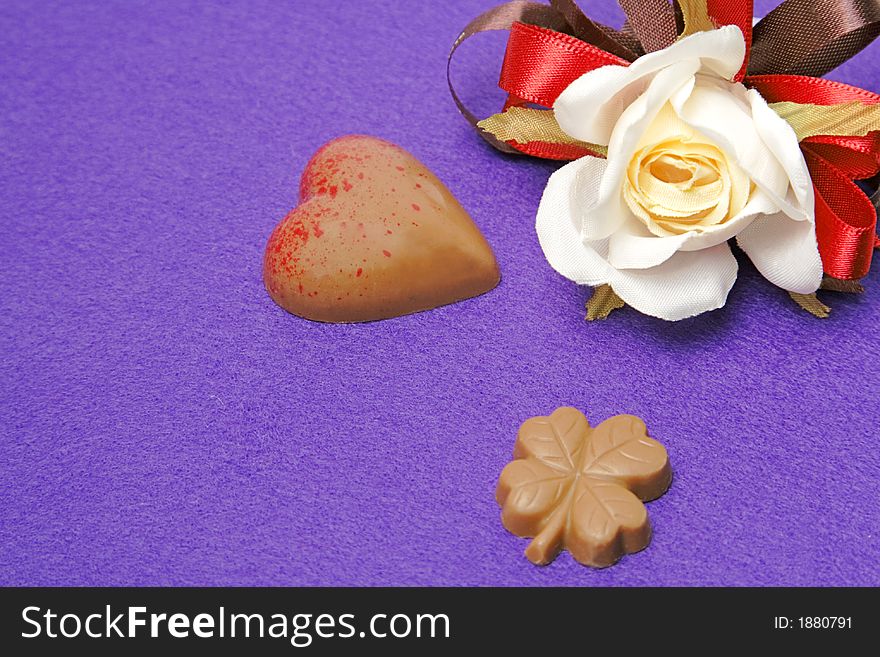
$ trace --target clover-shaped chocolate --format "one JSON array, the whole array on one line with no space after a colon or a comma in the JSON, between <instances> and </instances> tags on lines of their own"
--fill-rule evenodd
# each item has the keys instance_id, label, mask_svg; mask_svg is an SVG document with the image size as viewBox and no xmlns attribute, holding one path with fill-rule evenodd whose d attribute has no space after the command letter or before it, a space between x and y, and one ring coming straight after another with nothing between
<instances>
[{"instance_id":1,"label":"clover-shaped chocolate","mask_svg":"<svg viewBox=\"0 0 880 657\"><path fill-rule=\"evenodd\" d=\"M648 436L644 421L631 415L614 416L592 429L583 414L575 408L561 407L551 414L527 419L519 430L512 461L502 470L495 497L502 508L502 523L515 535L534 538L524 553L535 564L549 564L562 549L567 549L578 562L594 567L608 567L624 555L644 549L651 539L651 528L643 501L657 498L668 489L672 475L665 447Z\"/></svg>"}]
</instances>

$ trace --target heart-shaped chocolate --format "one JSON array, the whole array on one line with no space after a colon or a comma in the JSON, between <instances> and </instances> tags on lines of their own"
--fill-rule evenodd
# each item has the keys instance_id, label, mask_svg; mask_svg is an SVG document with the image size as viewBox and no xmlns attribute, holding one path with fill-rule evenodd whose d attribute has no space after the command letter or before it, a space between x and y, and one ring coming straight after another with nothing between
<instances>
[{"instance_id":1,"label":"heart-shaped chocolate","mask_svg":"<svg viewBox=\"0 0 880 657\"><path fill-rule=\"evenodd\" d=\"M265 253L263 273L265 284L272 298L287 311L309 319L330 322L353 322L383 319L437 307L485 293L496 286L501 276L490 246L465 211L439 179L409 153L394 144L373 137L356 135L337 138L323 146L310 160L300 182L300 204L283 219L270 236Z\"/></svg>"}]
</instances>

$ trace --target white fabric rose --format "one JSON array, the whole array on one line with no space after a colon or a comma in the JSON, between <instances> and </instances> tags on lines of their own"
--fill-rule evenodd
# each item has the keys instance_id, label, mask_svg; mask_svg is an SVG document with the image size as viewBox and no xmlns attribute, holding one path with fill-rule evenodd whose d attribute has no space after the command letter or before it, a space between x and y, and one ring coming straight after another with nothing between
<instances>
[{"instance_id":1,"label":"white fabric rose","mask_svg":"<svg viewBox=\"0 0 880 657\"><path fill-rule=\"evenodd\" d=\"M682 319L723 306L736 277L737 263L726 241L734 236L760 272L771 282L791 292L813 293L821 283L822 267L815 236L813 187L793 129L755 92L731 81L742 65L746 49L741 31L735 25L686 37L664 50L647 54L628 66L605 66L576 79L558 98L553 108L560 127L577 140L608 145L607 159L584 157L563 167L550 177L537 214L537 234L547 259L560 274L582 285L610 284L621 299L639 311L667 320Z\"/></svg>"}]
</instances>

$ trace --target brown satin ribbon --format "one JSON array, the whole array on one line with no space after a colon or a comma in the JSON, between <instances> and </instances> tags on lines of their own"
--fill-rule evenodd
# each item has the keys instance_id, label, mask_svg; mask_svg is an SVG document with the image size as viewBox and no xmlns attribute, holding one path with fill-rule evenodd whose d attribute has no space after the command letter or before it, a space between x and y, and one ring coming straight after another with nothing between
<instances>
[{"instance_id":1,"label":"brown satin ribbon","mask_svg":"<svg viewBox=\"0 0 880 657\"><path fill-rule=\"evenodd\" d=\"M479 118L465 106L456 92L451 79L451 63L455 52L464 41L478 33L489 31L508 30L514 22L524 22L559 31L566 31L569 27L565 18L551 6L529 1L516 0L493 8L478 16L467 25L453 44L447 60L447 81L450 92L459 111L478 132L482 138L495 148L506 153L518 153L518 151L477 126Z\"/></svg>"},{"instance_id":2,"label":"brown satin ribbon","mask_svg":"<svg viewBox=\"0 0 880 657\"><path fill-rule=\"evenodd\" d=\"M628 61L634 61L643 50L634 35L628 36L614 29L590 20L579 7L574 0L550 0L550 5L563 16L572 29L571 34L584 41Z\"/></svg>"},{"instance_id":3,"label":"brown satin ribbon","mask_svg":"<svg viewBox=\"0 0 880 657\"><path fill-rule=\"evenodd\" d=\"M652 52L668 47L677 39L677 31L675 11L668 0L617 0L619 4L626 14L628 20L637 38L646 52Z\"/></svg>"},{"instance_id":4,"label":"brown satin ribbon","mask_svg":"<svg viewBox=\"0 0 880 657\"><path fill-rule=\"evenodd\" d=\"M632 26L628 20L626 20L620 30L616 32L615 37L622 44L630 50L640 56L646 54L634 31Z\"/></svg>"},{"instance_id":5,"label":"brown satin ribbon","mask_svg":"<svg viewBox=\"0 0 880 657\"><path fill-rule=\"evenodd\" d=\"M880 34L880 2L876 0L787 0L755 25L748 73L752 75L763 74L793 74L819 77L836 67L863 49Z\"/></svg>"}]
</instances>

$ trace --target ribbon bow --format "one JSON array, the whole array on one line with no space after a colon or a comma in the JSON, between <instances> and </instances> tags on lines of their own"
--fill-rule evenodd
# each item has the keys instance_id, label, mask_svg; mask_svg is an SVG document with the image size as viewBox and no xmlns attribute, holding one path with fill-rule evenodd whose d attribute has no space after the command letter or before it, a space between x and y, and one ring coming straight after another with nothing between
<instances>
[{"instance_id":1,"label":"ribbon bow","mask_svg":"<svg viewBox=\"0 0 880 657\"><path fill-rule=\"evenodd\" d=\"M458 109L488 143L501 151L558 160L572 160L586 155L604 156L604 146L579 142L562 132L555 120L551 108L561 92L583 74L606 65L625 66L643 54L664 48L681 36L726 25L737 25L745 37L747 49L743 67L734 79L755 90L794 128L812 177L816 200L816 235L825 274L835 279L855 281L868 273L874 248L880 246L876 232L877 208L855 180L880 179L880 94L819 77L858 53L880 34L880 0L787 0L752 27L753 3L713 0L618 0L628 19L620 31L590 20L572 0L550 0L550 5L518 0L491 9L469 23L454 43L447 64L448 85ZM502 112L481 121L465 107L451 83L451 60L458 47L474 34L493 30L510 30L498 86L508 94Z\"/></svg>"}]
</instances>

